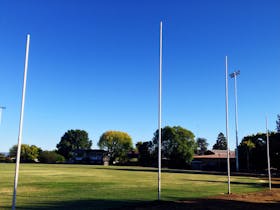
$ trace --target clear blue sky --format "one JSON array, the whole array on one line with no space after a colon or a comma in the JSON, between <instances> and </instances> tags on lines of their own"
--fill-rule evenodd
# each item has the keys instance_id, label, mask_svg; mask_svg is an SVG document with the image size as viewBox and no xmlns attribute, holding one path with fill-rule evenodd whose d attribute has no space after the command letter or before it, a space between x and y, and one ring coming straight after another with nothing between
<instances>
[{"instance_id":1,"label":"clear blue sky","mask_svg":"<svg viewBox=\"0 0 280 210\"><path fill-rule=\"evenodd\" d=\"M28 0L22 1L0 0L0 105L8 107L3 113L0 128L0 151L7 152L11 146L17 143L25 51L26 34L31 33L30 52L23 133L23 143L36 145L46 150L54 150L62 135L69 129L83 129L88 132L95 148L101 134L108 130L121 130L130 134L134 142L151 140L157 127L159 48L159 21L163 20L163 107L162 111L163 126L168 125L172 126L179 125L193 131L196 137L205 137L212 148L219 132L225 132L225 55L229 60L229 73L240 68L241 74L238 78L239 121L240 139L246 135L265 131L265 115L269 117L269 130L275 130L276 115L280 113L280 0L180 0L161 1L141 0L74 0ZM231 148L235 145L234 124L234 97L233 80L229 79L229 115L230 133L229 137Z\"/></svg>"}]
</instances>

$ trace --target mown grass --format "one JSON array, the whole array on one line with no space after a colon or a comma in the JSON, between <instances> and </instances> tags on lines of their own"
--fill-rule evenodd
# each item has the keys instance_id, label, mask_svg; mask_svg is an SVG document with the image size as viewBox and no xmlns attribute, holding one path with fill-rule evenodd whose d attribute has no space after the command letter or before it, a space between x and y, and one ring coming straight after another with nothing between
<instances>
[{"instance_id":1,"label":"mown grass","mask_svg":"<svg viewBox=\"0 0 280 210\"><path fill-rule=\"evenodd\" d=\"M153 168L108 166L110 167L87 165L56 165L34 164L21 164L20 169L19 182L17 194L17 209L96 209L119 208L130 204L140 205L144 202L152 201L157 199L157 170ZM227 176L221 175L198 174L187 171L182 171L164 170L162 173L162 200L180 200L192 198L198 198L227 193ZM0 164L0 209L10 209L12 200L14 173L15 164ZM263 185L264 181L260 179L251 177L232 177L232 192L237 193L257 191L264 189Z\"/></svg>"}]
</instances>

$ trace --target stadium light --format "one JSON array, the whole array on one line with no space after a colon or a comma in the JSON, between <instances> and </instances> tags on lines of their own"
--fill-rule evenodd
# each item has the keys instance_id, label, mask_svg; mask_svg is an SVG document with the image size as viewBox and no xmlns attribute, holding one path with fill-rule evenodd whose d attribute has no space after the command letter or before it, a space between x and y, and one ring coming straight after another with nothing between
<instances>
[{"instance_id":1,"label":"stadium light","mask_svg":"<svg viewBox=\"0 0 280 210\"><path fill-rule=\"evenodd\" d=\"M239 163L238 146L238 117L237 100L237 79L236 79L239 74L240 74L240 70L236 71L235 71L232 73L230 75L231 78L234 78L234 86L235 102L235 126L236 142L236 149L235 153L236 157L236 170L238 173L239 169Z\"/></svg>"}]
</instances>

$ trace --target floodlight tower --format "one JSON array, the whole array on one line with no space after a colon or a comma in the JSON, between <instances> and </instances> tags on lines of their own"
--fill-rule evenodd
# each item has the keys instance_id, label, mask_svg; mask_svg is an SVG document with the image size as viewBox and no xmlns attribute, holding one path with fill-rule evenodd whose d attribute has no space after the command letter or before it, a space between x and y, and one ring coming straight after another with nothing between
<instances>
[{"instance_id":1,"label":"floodlight tower","mask_svg":"<svg viewBox=\"0 0 280 210\"><path fill-rule=\"evenodd\" d=\"M239 74L240 74L240 70L236 71L235 71L232 73L230 75L231 78L234 78L234 86L235 102L235 119L236 141L236 152L235 150L236 154L236 171L239 171L239 165L238 148L238 117L237 100L237 79L236 79Z\"/></svg>"}]
</instances>

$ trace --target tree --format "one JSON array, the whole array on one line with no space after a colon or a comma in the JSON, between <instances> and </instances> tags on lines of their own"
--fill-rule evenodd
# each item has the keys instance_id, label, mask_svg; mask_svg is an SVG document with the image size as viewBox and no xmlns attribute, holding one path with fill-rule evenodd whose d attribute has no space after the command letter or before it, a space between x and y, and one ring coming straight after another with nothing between
<instances>
[{"instance_id":1,"label":"tree","mask_svg":"<svg viewBox=\"0 0 280 210\"><path fill-rule=\"evenodd\" d=\"M127 162L128 158L127 159L127 154L132 148L132 141L131 137L127 133L119 131L107 131L101 135L98 145L101 149L108 151L110 158L110 162L117 161L121 163L122 164L126 162Z\"/></svg>"},{"instance_id":2,"label":"tree","mask_svg":"<svg viewBox=\"0 0 280 210\"><path fill-rule=\"evenodd\" d=\"M280 116L278 113L276 123L276 130L279 134L280 132Z\"/></svg>"},{"instance_id":3,"label":"tree","mask_svg":"<svg viewBox=\"0 0 280 210\"><path fill-rule=\"evenodd\" d=\"M55 151L42 151L39 156L39 158L38 158L41 163L63 163L65 160L64 156L63 156L59 154Z\"/></svg>"},{"instance_id":4,"label":"tree","mask_svg":"<svg viewBox=\"0 0 280 210\"><path fill-rule=\"evenodd\" d=\"M171 126L167 126L162 129L162 158L169 160L169 164L168 162L169 167L183 168L187 166L191 161L193 157L194 149L195 145L194 134L190 131L186 129L179 126L169 127ZM155 152L159 151L158 150L158 129L154 134L153 141Z\"/></svg>"},{"instance_id":5,"label":"tree","mask_svg":"<svg viewBox=\"0 0 280 210\"><path fill-rule=\"evenodd\" d=\"M266 133L258 133L253 135L245 136L238 147L238 148L240 164L240 168L247 169L248 169L248 164L250 170L258 171L263 172L266 168L267 170L267 140ZM280 133L273 132L269 132L270 150L270 157L271 167L279 169L280 167ZM251 146L251 141L254 145L255 146Z\"/></svg>"},{"instance_id":6,"label":"tree","mask_svg":"<svg viewBox=\"0 0 280 210\"><path fill-rule=\"evenodd\" d=\"M242 146L243 144L246 148L247 154L247 169L249 172L250 166L250 158L249 160L250 156L251 150L256 147L252 140L250 139L242 141Z\"/></svg>"},{"instance_id":7,"label":"tree","mask_svg":"<svg viewBox=\"0 0 280 210\"><path fill-rule=\"evenodd\" d=\"M42 150L38 147L34 145L22 144L21 146L21 150L20 161L23 162L37 162L38 160L39 155ZM17 154L17 150L18 146L16 145L15 145L10 149L9 156L12 157L16 158Z\"/></svg>"},{"instance_id":8,"label":"tree","mask_svg":"<svg viewBox=\"0 0 280 210\"><path fill-rule=\"evenodd\" d=\"M213 146L213 150L226 150L227 148L227 142L225 137L223 133L221 131L218 135L216 142Z\"/></svg>"},{"instance_id":9,"label":"tree","mask_svg":"<svg viewBox=\"0 0 280 210\"><path fill-rule=\"evenodd\" d=\"M209 144L208 144L206 139L204 138L197 138L196 143L197 148L194 150L197 150L197 154L204 154L207 150L207 148Z\"/></svg>"},{"instance_id":10,"label":"tree","mask_svg":"<svg viewBox=\"0 0 280 210\"><path fill-rule=\"evenodd\" d=\"M6 161L6 157L5 154L1 153L0 154L0 162L5 162Z\"/></svg>"},{"instance_id":11,"label":"tree","mask_svg":"<svg viewBox=\"0 0 280 210\"><path fill-rule=\"evenodd\" d=\"M145 141L147 142L137 142L136 147L137 149L139 154L138 161L141 166L151 166L155 165L156 161L156 159L154 155L153 154L153 149L152 151L153 145L154 144L150 141Z\"/></svg>"},{"instance_id":12,"label":"tree","mask_svg":"<svg viewBox=\"0 0 280 210\"><path fill-rule=\"evenodd\" d=\"M90 140L89 139L88 134L86 131L77 129L78 130L69 130L62 136L60 141L57 145L57 152L63 156L67 159L70 159L72 156L74 151L78 149L90 149L92 145L92 141Z\"/></svg>"}]
</instances>

